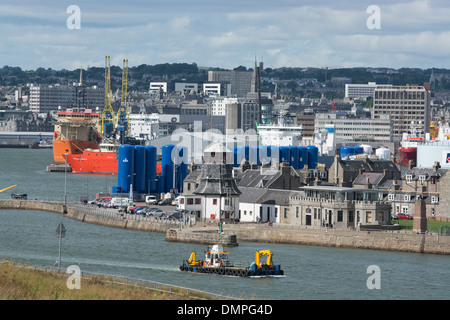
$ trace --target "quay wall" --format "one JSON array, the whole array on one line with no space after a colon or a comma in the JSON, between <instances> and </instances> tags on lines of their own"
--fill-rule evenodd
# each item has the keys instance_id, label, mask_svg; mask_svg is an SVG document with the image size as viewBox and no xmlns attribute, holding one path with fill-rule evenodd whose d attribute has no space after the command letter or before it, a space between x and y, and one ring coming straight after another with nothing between
<instances>
[{"instance_id":1,"label":"quay wall","mask_svg":"<svg viewBox=\"0 0 450 320\"><path fill-rule=\"evenodd\" d=\"M157 232L164 233L169 229L178 226L179 222L164 220L152 217L144 217L140 215L128 214L124 214L118 213L115 209L114 211L87 205L75 204L64 204L60 202L48 202L29 200L0 200L0 209L36 210L47 211L62 214L69 218L82 222L112 227L151 232Z\"/></svg>"},{"instance_id":2,"label":"quay wall","mask_svg":"<svg viewBox=\"0 0 450 320\"><path fill-rule=\"evenodd\" d=\"M101 209L84 205L64 204L60 202L45 202L29 200L0 200L0 209L37 210L55 212L79 221L113 227L144 231L166 233L166 240L193 243L211 244L219 242L230 246L242 241L247 242L260 242L286 244L311 245L348 248L368 249L450 255L450 236L435 234L418 234L408 231L397 230L383 231L359 231L323 228L312 228L284 225L277 225L273 226L250 224L226 224L223 228L224 234L219 236L217 227L199 224L179 230L179 222L173 222L151 218L146 218L139 215L120 214L116 211Z\"/></svg>"}]
</instances>

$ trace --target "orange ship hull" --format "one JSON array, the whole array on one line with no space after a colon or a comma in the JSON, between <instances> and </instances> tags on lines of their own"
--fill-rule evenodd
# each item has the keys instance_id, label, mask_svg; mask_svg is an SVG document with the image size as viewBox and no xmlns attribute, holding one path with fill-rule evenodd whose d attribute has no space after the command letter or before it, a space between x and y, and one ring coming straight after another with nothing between
<instances>
[{"instance_id":1,"label":"orange ship hull","mask_svg":"<svg viewBox=\"0 0 450 320\"><path fill-rule=\"evenodd\" d=\"M65 155L79 155L83 153L85 149L91 148L92 149L98 149L99 145L96 141L67 140L53 140L53 154L55 162L66 162Z\"/></svg>"},{"instance_id":2,"label":"orange ship hull","mask_svg":"<svg viewBox=\"0 0 450 320\"><path fill-rule=\"evenodd\" d=\"M85 173L114 174L118 174L118 160L116 156L116 152L108 152L88 150L84 150L83 154L71 154L67 155L67 162L71 168L73 173ZM162 171L162 167L161 163L156 163L156 174L161 175Z\"/></svg>"}]
</instances>

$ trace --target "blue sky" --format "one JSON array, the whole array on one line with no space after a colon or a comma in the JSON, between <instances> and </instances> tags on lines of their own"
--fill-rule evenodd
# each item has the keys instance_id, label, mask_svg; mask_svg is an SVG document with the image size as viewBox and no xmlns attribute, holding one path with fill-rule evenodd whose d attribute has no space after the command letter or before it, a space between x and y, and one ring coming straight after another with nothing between
<instances>
[{"instance_id":1,"label":"blue sky","mask_svg":"<svg viewBox=\"0 0 450 320\"><path fill-rule=\"evenodd\" d=\"M242 65L252 68L255 58L264 61L265 67L387 67L450 68L450 3L446 0L360 0L329 1L319 0L279 0L275 1L255 0L226 1L184 0L159 1L147 0L110 1L60 0L22 1L0 0L0 65L19 66L26 70L40 67L72 70L80 67L95 66L104 66L104 55L111 55L111 64L122 66L122 58L128 58L130 66L146 64L194 62L201 66L232 68ZM70 15L66 11L70 5L77 5L80 9L81 29L69 30L66 23ZM371 5L377 5L380 9L381 29L368 29L366 22L372 16L365 11Z\"/></svg>"}]
</instances>

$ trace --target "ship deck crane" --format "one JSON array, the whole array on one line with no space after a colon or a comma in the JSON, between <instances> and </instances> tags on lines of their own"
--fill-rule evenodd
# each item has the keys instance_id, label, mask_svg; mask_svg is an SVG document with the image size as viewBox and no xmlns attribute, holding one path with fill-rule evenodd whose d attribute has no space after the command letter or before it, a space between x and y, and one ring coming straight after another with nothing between
<instances>
[{"instance_id":1,"label":"ship deck crane","mask_svg":"<svg viewBox=\"0 0 450 320\"><path fill-rule=\"evenodd\" d=\"M12 186L11 186L0 190L0 193L8 190L12 188L17 186L17 184Z\"/></svg>"},{"instance_id":2,"label":"ship deck crane","mask_svg":"<svg viewBox=\"0 0 450 320\"><path fill-rule=\"evenodd\" d=\"M121 143L125 143L125 139L128 134L129 126L129 119L127 113L127 88L128 66L128 59L123 59L122 78L122 85L121 104L118 111L116 118L116 128L115 132L119 134Z\"/></svg>"},{"instance_id":3,"label":"ship deck crane","mask_svg":"<svg viewBox=\"0 0 450 320\"><path fill-rule=\"evenodd\" d=\"M256 266L260 266L261 262L260 261L261 257L267 255L267 259L265 265L269 266L272 265L272 252L269 250L263 250L259 251L256 251L255 256L255 262Z\"/></svg>"},{"instance_id":4,"label":"ship deck crane","mask_svg":"<svg viewBox=\"0 0 450 320\"><path fill-rule=\"evenodd\" d=\"M103 136L109 136L113 132L115 125L115 119L114 111L111 105L111 81L110 60L110 56L106 54L105 59L105 106L102 112L102 128L101 126Z\"/></svg>"}]
</instances>

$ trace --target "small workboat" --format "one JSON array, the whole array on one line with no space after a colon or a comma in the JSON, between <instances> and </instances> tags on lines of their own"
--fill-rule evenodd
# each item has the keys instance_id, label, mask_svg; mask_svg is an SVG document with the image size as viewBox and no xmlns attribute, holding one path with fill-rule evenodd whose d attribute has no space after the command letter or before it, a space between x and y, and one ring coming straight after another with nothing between
<instances>
[{"instance_id":1,"label":"small workboat","mask_svg":"<svg viewBox=\"0 0 450 320\"><path fill-rule=\"evenodd\" d=\"M218 244L211 246L209 246L205 252L205 260L196 260L196 253L192 252L190 257L188 260L184 260L179 270L183 271L197 273L206 273L230 276L249 277L274 276L280 276L284 275L284 272L278 264L273 264L272 259L273 253L268 250L256 251L255 256L255 261L250 266L234 265L229 259L229 252L223 251L223 247ZM261 256L267 256L267 260L264 264L261 260Z\"/></svg>"}]
</instances>

